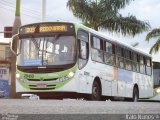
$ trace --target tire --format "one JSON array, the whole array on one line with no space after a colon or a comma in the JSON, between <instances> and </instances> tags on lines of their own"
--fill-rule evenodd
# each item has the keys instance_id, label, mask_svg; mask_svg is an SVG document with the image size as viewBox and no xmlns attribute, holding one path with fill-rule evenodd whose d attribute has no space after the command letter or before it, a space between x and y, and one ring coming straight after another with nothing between
<instances>
[{"instance_id":1,"label":"tire","mask_svg":"<svg viewBox=\"0 0 160 120\"><path fill-rule=\"evenodd\" d=\"M93 84L92 89L91 100L96 101L100 101L101 99L101 88L98 82L96 81L94 81Z\"/></svg>"},{"instance_id":2,"label":"tire","mask_svg":"<svg viewBox=\"0 0 160 120\"><path fill-rule=\"evenodd\" d=\"M139 92L137 87L134 87L133 92L133 96L132 101L134 102L138 102L139 96Z\"/></svg>"}]
</instances>

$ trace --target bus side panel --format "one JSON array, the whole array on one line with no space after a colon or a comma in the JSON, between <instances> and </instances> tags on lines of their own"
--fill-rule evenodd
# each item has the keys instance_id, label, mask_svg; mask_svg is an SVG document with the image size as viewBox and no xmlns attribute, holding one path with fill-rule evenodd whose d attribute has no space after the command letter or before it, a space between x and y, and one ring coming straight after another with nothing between
<instances>
[{"instance_id":1,"label":"bus side panel","mask_svg":"<svg viewBox=\"0 0 160 120\"><path fill-rule=\"evenodd\" d=\"M138 84L139 90L139 98L145 98L153 96L153 84L151 76L146 75L138 73L134 73L133 77L134 75L134 84Z\"/></svg>"},{"instance_id":2,"label":"bus side panel","mask_svg":"<svg viewBox=\"0 0 160 120\"><path fill-rule=\"evenodd\" d=\"M91 94L92 93L92 89L93 81L94 81L96 77L100 80L102 89L102 95L108 96L112 96L112 86L112 82L114 82L114 70L113 66L111 66L100 63L90 60L89 61L85 67L81 70L78 71L80 71L79 76L79 89L81 93L87 93ZM114 87L113 91L114 89L113 93L116 94L115 92L117 92L117 86L113 86Z\"/></svg>"},{"instance_id":3,"label":"bus side panel","mask_svg":"<svg viewBox=\"0 0 160 120\"><path fill-rule=\"evenodd\" d=\"M121 97L132 97L132 93L133 83L133 78L132 75L133 77L133 73L134 72L130 71L123 69L118 68L118 96Z\"/></svg>"},{"instance_id":4,"label":"bus side panel","mask_svg":"<svg viewBox=\"0 0 160 120\"><path fill-rule=\"evenodd\" d=\"M90 69L89 71L86 67L84 68L83 69L78 71L77 80L78 87L76 88L78 88L78 92L80 93L84 93L91 94L92 90L92 85L93 79L90 75L90 71L89 73Z\"/></svg>"}]
</instances>

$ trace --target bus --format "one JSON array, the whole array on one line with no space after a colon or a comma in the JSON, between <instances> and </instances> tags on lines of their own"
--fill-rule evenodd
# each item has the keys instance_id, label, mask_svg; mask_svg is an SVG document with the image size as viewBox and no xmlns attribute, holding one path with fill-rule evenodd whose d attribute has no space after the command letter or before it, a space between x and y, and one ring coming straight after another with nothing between
<instances>
[{"instance_id":1,"label":"bus","mask_svg":"<svg viewBox=\"0 0 160 120\"><path fill-rule=\"evenodd\" d=\"M160 62L153 61L152 63L153 65L153 74L154 84L154 88L159 87L160 87Z\"/></svg>"},{"instance_id":2,"label":"bus","mask_svg":"<svg viewBox=\"0 0 160 120\"><path fill-rule=\"evenodd\" d=\"M156 61L152 61L153 67L153 73L154 87L154 92L155 90L154 95L155 95L160 93L160 62Z\"/></svg>"},{"instance_id":3,"label":"bus","mask_svg":"<svg viewBox=\"0 0 160 120\"><path fill-rule=\"evenodd\" d=\"M55 93L71 93L84 94L88 96L91 100L101 100L104 96L108 97L123 98L129 98L136 102L141 98L148 98L153 96L152 60L152 56L125 44L108 37L96 31L81 24L76 23L62 22L43 22L41 23L37 23L25 25L20 27L17 35L13 36L11 47L12 51L17 55L16 70L16 93L37 93L41 92L44 94L48 92ZM17 46L17 50L12 49L16 40Z\"/></svg>"}]
</instances>

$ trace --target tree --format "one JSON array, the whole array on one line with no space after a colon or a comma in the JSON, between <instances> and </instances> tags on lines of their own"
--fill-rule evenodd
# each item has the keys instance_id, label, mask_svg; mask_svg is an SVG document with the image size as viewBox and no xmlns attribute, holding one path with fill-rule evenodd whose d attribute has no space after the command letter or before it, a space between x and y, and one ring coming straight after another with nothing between
<instances>
[{"instance_id":1,"label":"tree","mask_svg":"<svg viewBox=\"0 0 160 120\"><path fill-rule=\"evenodd\" d=\"M90 27L91 27L98 31L100 29L105 29L112 32L119 32L123 34L124 35L130 35L135 36L135 34L140 33L149 29L150 27L149 23L143 21L137 20L137 18L136 17L132 15L128 15L127 17L123 17L120 13L119 11L122 9L132 1L135 1L133 0L68 0L68 1L67 5L74 15L83 21L83 23L84 23Z\"/></svg>"},{"instance_id":2,"label":"tree","mask_svg":"<svg viewBox=\"0 0 160 120\"><path fill-rule=\"evenodd\" d=\"M146 37L146 41L150 42L149 41L153 38L156 38L157 40L153 46L151 47L150 52L151 53L155 52L155 53L159 51L160 45L160 28L156 28L154 29L150 32L148 33Z\"/></svg>"}]
</instances>

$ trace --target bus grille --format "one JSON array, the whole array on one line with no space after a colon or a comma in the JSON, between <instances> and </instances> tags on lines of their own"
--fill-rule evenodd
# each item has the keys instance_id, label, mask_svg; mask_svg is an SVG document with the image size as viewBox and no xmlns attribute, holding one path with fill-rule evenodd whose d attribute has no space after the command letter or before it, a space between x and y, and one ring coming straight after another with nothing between
<instances>
[{"instance_id":1,"label":"bus grille","mask_svg":"<svg viewBox=\"0 0 160 120\"><path fill-rule=\"evenodd\" d=\"M57 80L57 78L53 78L51 79L42 79L44 80L38 79L26 79L29 81L52 81Z\"/></svg>"},{"instance_id":2,"label":"bus grille","mask_svg":"<svg viewBox=\"0 0 160 120\"><path fill-rule=\"evenodd\" d=\"M56 85L54 84L50 85L47 85L46 88L39 88L35 85L29 85L30 89L33 90L49 90L53 89L51 90L55 89Z\"/></svg>"},{"instance_id":3,"label":"bus grille","mask_svg":"<svg viewBox=\"0 0 160 120\"><path fill-rule=\"evenodd\" d=\"M32 90L52 90L56 88L54 88L29 88Z\"/></svg>"}]
</instances>

